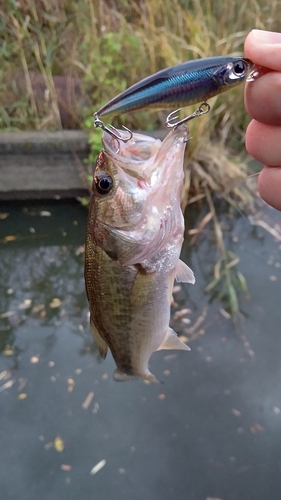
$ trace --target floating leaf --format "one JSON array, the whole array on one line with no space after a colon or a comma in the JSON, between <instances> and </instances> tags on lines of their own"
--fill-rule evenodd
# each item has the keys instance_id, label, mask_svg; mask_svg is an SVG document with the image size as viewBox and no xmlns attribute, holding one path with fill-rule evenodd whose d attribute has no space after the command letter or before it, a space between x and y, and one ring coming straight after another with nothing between
<instances>
[{"instance_id":1,"label":"floating leaf","mask_svg":"<svg viewBox=\"0 0 281 500\"><path fill-rule=\"evenodd\" d=\"M4 238L4 242L8 242L15 241L17 238L17 236L13 235L8 235Z\"/></svg>"},{"instance_id":2,"label":"floating leaf","mask_svg":"<svg viewBox=\"0 0 281 500\"><path fill-rule=\"evenodd\" d=\"M30 362L34 364L38 363L39 361L39 355L35 355L31 357Z\"/></svg>"},{"instance_id":3,"label":"floating leaf","mask_svg":"<svg viewBox=\"0 0 281 500\"><path fill-rule=\"evenodd\" d=\"M30 307L32 302L31 299L26 299L21 303L19 304L18 309L20 310L24 310Z\"/></svg>"},{"instance_id":4,"label":"floating leaf","mask_svg":"<svg viewBox=\"0 0 281 500\"><path fill-rule=\"evenodd\" d=\"M257 434L263 432L264 430L264 428L258 423L254 423L250 428L250 432L253 434Z\"/></svg>"},{"instance_id":5,"label":"floating leaf","mask_svg":"<svg viewBox=\"0 0 281 500\"><path fill-rule=\"evenodd\" d=\"M241 416L241 412L238 410L234 408L233 409L232 407L231 412L234 416L239 417Z\"/></svg>"},{"instance_id":6,"label":"floating leaf","mask_svg":"<svg viewBox=\"0 0 281 500\"><path fill-rule=\"evenodd\" d=\"M82 408L84 409L88 409L94 396L94 392L90 392L82 404Z\"/></svg>"},{"instance_id":7,"label":"floating leaf","mask_svg":"<svg viewBox=\"0 0 281 500\"><path fill-rule=\"evenodd\" d=\"M8 370L4 370L6 371L0 372L0 380L4 380L8 378L10 378L11 374Z\"/></svg>"},{"instance_id":8,"label":"floating leaf","mask_svg":"<svg viewBox=\"0 0 281 500\"><path fill-rule=\"evenodd\" d=\"M7 356L9 356L13 355L13 351L9 345L6 345L3 351L3 354Z\"/></svg>"},{"instance_id":9,"label":"floating leaf","mask_svg":"<svg viewBox=\"0 0 281 500\"><path fill-rule=\"evenodd\" d=\"M186 315L186 314L190 314L192 313L191 309L187 308L183 308L185 309L182 309L176 312L174 316L175 319L180 319Z\"/></svg>"},{"instance_id":10,"label":"floating leaf","mask_svg":"<svg viewBox=\"0 0 281 500\"><path fill-rule=\"evenodd\" d=\"M90 472L91 475L94 475L102 469L106 464L106 460L104 460L106 459L102 460L94 466Z\"/></svg>"},{"instance_id":11,"label":"floating leaf","mask_svg":"<svg viewBox=\"0 0 281 500\"><path fill-rule=\"evenodd\" d=\"M53 298L49 305L52 308L58 308L61 304L61 300L58 298Z\"/></svg>"},{"instance_id":12,"label":"floating leaf","mask_svg":"<svg viewBox=\"0 0 281 500\"><path fill-rule=\"evenodd\" d=\"M39 215L43 217L46 217L51 216L51 212L45 210L41 210L43 211L40 211Z\"/></svg>"},{"instance_id":13,"label":"floating leaf","mask_svg":"<svg viewBox=\"0 0 281 500\"><path fill-rule=\"evenodd\" d=\"M162 393L158 395L158 399L160 400L164 400L166 397L167 396L163 393Z\"/></svg>"},{"instance_id":14,"label":"floating leaf","mask_svg":"<svg viewBox=\"0 0 281 500\"><path fill-rule=\"evenodd\" d=\"M21 393L18 395L18 399L23 400L27 398L27 394L25 393Z\"/></svg>"},{"instance_id":15,"label":"floating leaf","mask_svg":"<svg viewBox=\"0 0 281 500\"><path fill-rule=\"evenodd\" d=\"M57 452L62 452L64 449L64 443L61 437L57 436L54 441L53 443L54 447L55 448Z\"/></svg>"},{"instance_id":16,"label":"floating leaf","mask_svg":"<svg viewBox=\"0 0 281 500\"><path fill-rule=\"evenodd\" d=\"M74 388L75 384L75 381L73 379L69 378L67 381L68 385L68 389L67 387L68 392L72 392Z\"/></svg>"},{"instance_id":17,"label":"floating leaf","mask_svg":"<svg viewBox=\"0 0 281 500\"><path fill-rule=\"evenodd\" d=\"M0 315L0 319L3 319L11 316L15 314L15 312L13 311L9 311L5 312L1 314Z\"/></svg>"},{"instance_id":18,"label":"floating leaf","mask_svg":"<svg viewBox=\"0 0 281 500\"><path fill-rule=\"evenodd\" d=\"M7 389L11 388L15 382L15 380L10 380L4 384L0 387L0 392L2 392Z\"/></svg>"},{"instance_id":19,"label":"floating leaf","mask_svg":"<svg viewBox=\"0 0 281 500\"><path fill-rule=\"evenodd\" d=\"M67 464L62 464L61 467L62 470L65 471L70 471L72 469L71 465Z\"/></svg>"}]
</instances>

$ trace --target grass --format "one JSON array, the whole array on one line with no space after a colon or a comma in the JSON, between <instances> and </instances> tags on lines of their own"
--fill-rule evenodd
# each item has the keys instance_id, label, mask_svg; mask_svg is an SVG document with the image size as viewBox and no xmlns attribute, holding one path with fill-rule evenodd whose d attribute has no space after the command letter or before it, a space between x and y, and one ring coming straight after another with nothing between
<instances>
[{"instance_id":1,"label":"grass","mask_svg":"<svg viewBox=\"0 0 281 500\"><path fill-rule=\"evenodd\" d=\"M108 100L136 81L163 68L194 58L228 54L242 54L245 35L253 28L281 30L281 2L276 0L240 0L224 2L212 0L126 0L7 0L0 6L0 129L22 130L31 129L44 129L55 130L62 127L61 105L67 105L73 126L88 130L94 156L100 147L100 132L93 129L92 113ZM247 190L237 186L233 181L248 176L249 170L241 154L243 150L243 135L248 121L243 104L243 88L240 87L211 100L211 113L191 122L190 127L194 140L189 143L188 166L182 203L184 208L194 202L206 198L210 211L207 219L202 220L197 229L197 235L207 222L213 221L218 243L218 263L214 271L214 279L226 280L232 302L231 311L235 310L230 271L233 259L224 248L223 239L209 193L215 193L229 202L245 206L252 199ZM139 129L150 131L163 125L164 114L143 112L126 115L114 120L113 124L118 127L123 124L134 130ZM78 92L71 92L68 87L62 87L61 94L57 89L57 78L64 75L72 82L81 81ZM41 79L41 95L35 83L38 73ZM64 101L61 95L68 92L69 96Z\"/></svg>"}]
</instances>

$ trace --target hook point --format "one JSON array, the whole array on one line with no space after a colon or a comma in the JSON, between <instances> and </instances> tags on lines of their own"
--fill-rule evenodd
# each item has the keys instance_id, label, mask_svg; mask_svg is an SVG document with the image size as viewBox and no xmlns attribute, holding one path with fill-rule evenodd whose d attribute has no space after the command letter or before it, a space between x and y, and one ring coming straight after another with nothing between
<instances>
[{"instance_id":1,"label":"hook point","mask_svg":"<svg viewBox=\"0 0 281 500\"><path fill-rule=\"evenodd\" d=\"M171 128L176 128L182 124L183 124L196 117L206 114L211 110L210 105L206 102L204 102L200 104L200 105L195 112L194 112L188 116L177 122L174 121L177 120L178 116L172 116L180 110L180 108L172 112L167 116L166 121L166 127Z\"/></svg>"},{"instance_id":2,"label":"hook point","mask_svg":"<svg viewBox=\"0 0 281 500\"><path fill-rule=\"evenodd\" d=\"M126 127L122 126L123 129L129 133L129 137L122 137L117 129L111 125L109 127L105 126L101 119L99 117L97 113L94 113L94 123L95 127L100 127L104 131L111 135L112 137L118 141L118 142L120 146L120 140L125 143L132 139L133 135L132 131Z\"/></svg>"}]
</instances>

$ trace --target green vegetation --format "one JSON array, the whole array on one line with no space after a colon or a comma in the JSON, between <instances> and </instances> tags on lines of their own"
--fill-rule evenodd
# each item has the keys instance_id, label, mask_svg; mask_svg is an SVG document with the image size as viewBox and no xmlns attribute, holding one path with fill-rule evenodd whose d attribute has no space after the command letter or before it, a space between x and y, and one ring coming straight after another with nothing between
<instances>
[{"instance_id":1,"label":"green vegetation","mask_svg":"<svg viewBox=\"0 0 281 500\"><path fill-rule=\"evenodd\" d=\"M280 30L281 1L273 0L269 3L264 0L241 0L222 2L215 0L56 0L5 0L0 8L0 129L24 130L29 129L46 129L53 130L61 128L63 120L78 128L84 127L88 130L95 155L100 146L100 132L93 129L92 113L110 98L142 78L161 69L192 58L229 54L242 54L245 35L253 28ZM247 119L243 104L243 88L240 87L211 100L211 113L191 122L191 134L194 139L189 145L187 174L183 199L183 206L207 197L211 214L208 220L213 220L218 242L219 263L215 269L216 286L223 278L226 282L232 311L236 310L228 257L223 245L222 233L218 231L219 223L215 218L211 198L207 193L215 193L232 203L246 205L251 198L248 191L234 185L235 179L247 176L248 170L246 163L240 158L237 162L237 151L241 152ZM165 116L161 113L140 112L123 116L113 121L117 127L123 123L133 130L153 130L163 124ZM63 119L62 110L68 112L68 119Z\"/></svg>"}]
</instances>

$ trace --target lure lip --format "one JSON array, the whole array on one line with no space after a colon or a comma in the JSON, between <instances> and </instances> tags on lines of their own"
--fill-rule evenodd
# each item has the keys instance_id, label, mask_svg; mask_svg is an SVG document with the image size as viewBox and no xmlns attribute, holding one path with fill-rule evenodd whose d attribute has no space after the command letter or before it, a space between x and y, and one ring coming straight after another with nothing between
<instances>
[{"instance_id":1,"label":"lure lip","mask_svg":"<svg viewBox=\"0 0 281 500\"><path fill-rule=\"evenodd\" d=\"M260 76L264 73L264 69L262 66L252 63L252 67L247 78L246 77L246 82L252 82L254 81Z\"/></svg>"}]
</instances>

